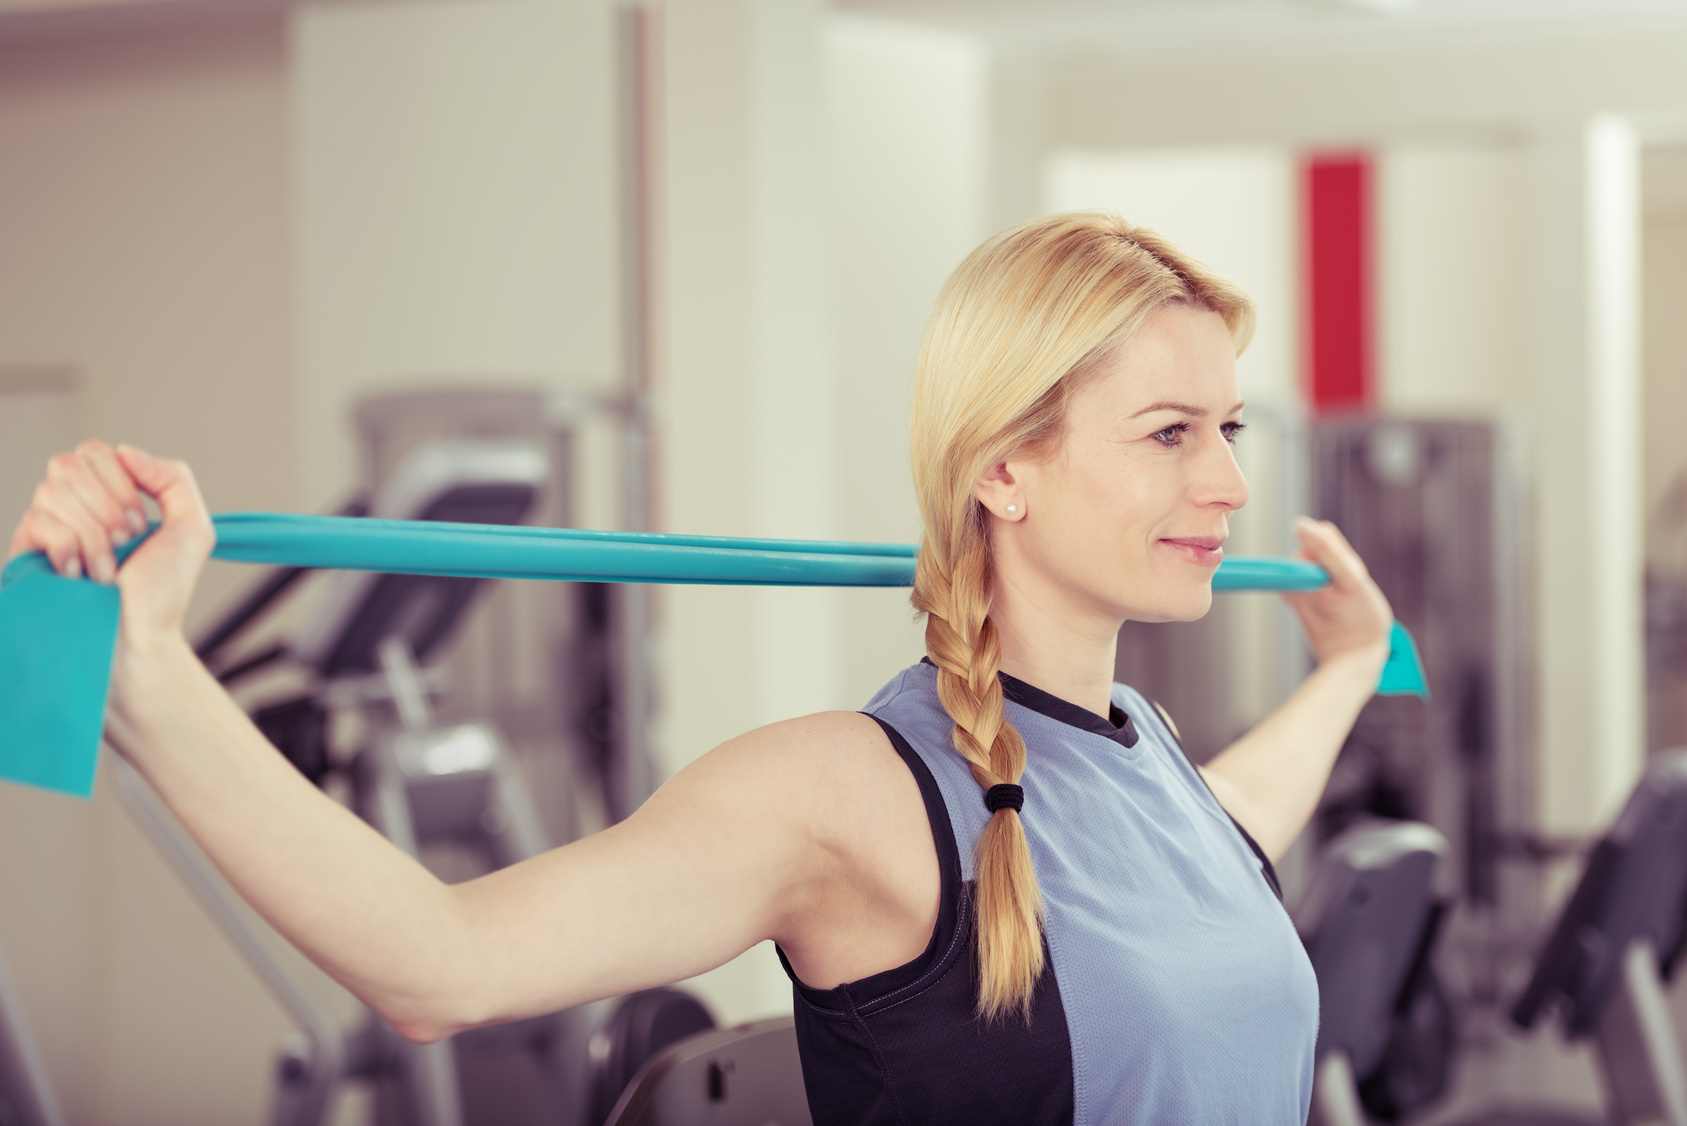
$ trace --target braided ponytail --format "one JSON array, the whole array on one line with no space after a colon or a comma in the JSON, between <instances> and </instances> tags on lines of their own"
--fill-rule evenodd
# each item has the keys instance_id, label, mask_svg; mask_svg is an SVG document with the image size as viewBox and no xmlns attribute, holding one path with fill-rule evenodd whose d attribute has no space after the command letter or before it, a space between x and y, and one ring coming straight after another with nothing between
<instances>
[{"instance_id":1,"label":"braided ponytail","mask_svg":"<svg viewBox=\"0 0 1687 1126\"><path fill-rule=\"evenodd\" d=\"M1019 733L1005 718L998 637L988 614L989 550L984 529L974 529L947 574L931 552L920 553L914 605L927 613L926 640L928 653L938 668L937 688L942 705L955 722L951 741L982 788L1019 782L1026 763L1026 747ZM1009 806L996 809L978 842L975 858L977 938L980 974L979 1013L992 1020L1015 1008L1028 1018L1034 986L1044 967L1041 930L1042 902L1019 812Z\"/></svg>"},{"instance_id":2,"label":"braided ponytail","mask_svg":"<svg viewBox=\"0 0 1687 1126\"><path fill-rule=\"evenodd\" d=\"M968 256L944 286L926 331L916 379L912 434L912 469L926 534L916 565L913 605L926 615L926 651L938 670L938 697L953 722L952 743L982 789L1019 783L1027 761L1024 741L1005 716L999 638L989 614L992 594L991 518L973 493L985 472L1010 456L1037 457L1059 447L1068 400L1105 357L1163 304L1183 301L1221 314L1241 351L1252 331L1254 310L1247 296L1154 234L1110 215L1086 213L1049 216L999 233ZM974 860L980 1016L994 1020L1014 1011L1028 1020L1035 986L1043 970L1042 902L1020 812L1008 804L995 809L978 842ZM1025 816L1052 815L1032 806Z\"/></svg>"}]
</instances>

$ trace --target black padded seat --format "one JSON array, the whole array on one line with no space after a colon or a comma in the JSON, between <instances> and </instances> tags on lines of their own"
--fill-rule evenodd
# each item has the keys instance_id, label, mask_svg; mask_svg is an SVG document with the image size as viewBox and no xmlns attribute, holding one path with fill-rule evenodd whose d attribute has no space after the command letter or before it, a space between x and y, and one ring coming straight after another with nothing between
<instances>
[{"instance_id":1,"label":"black padded seat","mask_svg":"<svg viewBox=\"0 0 1687 1126\"><path fill-rule=\"evenodd\" d=\"M626 1089L605 1126L812 1126L798 1052L793 1018L779 1017L718 1031L707 1032L675 1043L649 1061Z\"/></svg>"},{"instance_id":2,"label":"black padded seat","mask_svg":"<svg viewBox=\"0 0 1687 1126\"><path fill-rule=\"evenodd\" d=\"M1435 889L1436 871L1449 850L1441 833L1420 822L1364 821L1335 838L1322 853L1312 884L1294 915L1319 983L1320 1023L1313 1100L1309 1120L1314 1126L1362 1126L1365 1116L1360 1085L1380 1071L1399 1013L1423 974L1441 913Z\"/></svg>"}]
</instances>

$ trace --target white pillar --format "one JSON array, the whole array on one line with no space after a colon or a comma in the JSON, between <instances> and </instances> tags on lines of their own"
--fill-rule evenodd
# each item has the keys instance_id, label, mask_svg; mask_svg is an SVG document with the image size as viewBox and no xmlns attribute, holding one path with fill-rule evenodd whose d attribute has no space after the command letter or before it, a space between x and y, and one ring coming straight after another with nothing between
<instances>
[{"instance_id":1,"label":"white pillar","mask_svg":"<svg viewBox=\"0 0 1687 1126\"><path fill-rule=\"evenodd\" d=\"M664 47L667 344L661 400L661 527L673 531L802 538L837 537L836 403L829 308L830 263L819 37L822 8L816 0L698 0L666 8ZM837 691L839 595L829 590L670 586L661 599L660 748L670 773L725 739L774 720L849 704ZM790 989L767 943L694 983L726 1024L790 1008Z\"/></svg>"},{"instance_id":2,"label":"white pillar","mask_svg":"<svg viewBox=\"0 0 1687 1126\"><path fill-rule=\"evenodd\" d=\"M1634 784L1644 761L1644 678L1641 588L1642 527L1639 497L1641 456L1638 257L1639 237L1638 141L1631 124L1617 117L1596 117L1572 131L1545 134L1533 145L1530 174L1530 223L1532 292L1534 516L1537 528L1535 566L1539 666L1535 736L1539 750L1535 804L1541 830L1550 833L1588 833L1604 829Z\"/></svg>"},{"instance_id":3,"label":"white pillar","mask_svg":"<svg viewBox=\"0 0 1687 1126\"><path fill-rule=\"evenodd\" d=\"M805 0L705 0L666 9L665 88L668 337L661 394L661 526L669 531L796 538L836 536L835 422L828 306L830 269L819 60L819 5ZM836 705L836 593L785 589L673 588L665 592L664 746L670 770L750 727Z\"/></svg>"},{"instance_id":4,"label":"white pillar","mask_svg":"<svg viewBox=\"0 0 1687 1126\"><path fill-rule=\"evenodd\" d=\"M938 292L953 268L989 233L990 65L983 43L967 36L863 17L836 14L827 20L825 37L831 201L837 235L836 307L840 426L846 438L839 451L842 534L851 540L913 542L922 534L908 459L913 378L924 328ZM897 671L924 655L923 628L911 611L906 589L843 591L842 679L846 706L860 707Z\"/></svg>"}]
</instances>

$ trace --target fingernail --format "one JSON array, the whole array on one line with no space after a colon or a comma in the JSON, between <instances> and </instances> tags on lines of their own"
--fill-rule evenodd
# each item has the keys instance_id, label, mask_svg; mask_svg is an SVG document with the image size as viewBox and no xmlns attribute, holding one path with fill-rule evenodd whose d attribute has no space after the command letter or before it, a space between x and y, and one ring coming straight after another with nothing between
<instances>
[{"instance_id":1,"label":"fingernail","mask_svg":"<svg viewBox=\"0 0 1687 1126\"><path fill-rule=\"evenodd\" d=\"M128 543L131 537L129 533L122 529L116 529L111 534L111 538L112 542L115 547L121 547Z\"/></svg>"},{"instance_id":2,"label":"fingernail","mask_svg":"<svg viewBox=\"0 0 1687 1126\"><path fill-rule=\"evenodd\" d=\"M71 578L79 578L81 575L81 560L77 557L73 556L67 560L62 569L64 576Z\"/></svg>"},{"instance_id":3,"label":"fingernail","mask_svg":"<svg viewBox=\"0 0 1687 1126\"><path fill-rule=\"evenodd\" d=\"M115 567L112 558L102 555L96 557L90 567L93 579L105 585L111 583L115 576Z\"/></svg>"},{"instance_id":4,"label":"fingernail","mask_svg":"<svg viewBox=\"0 0 1687 1126\"><path fill-rule=\"evenodd\" d=\"M147 525L147 521L144 514L136 510L130 510L128 514L128 522L131 529L134 534L138 535L145 531Z\"/></svg>"}]
</instances>

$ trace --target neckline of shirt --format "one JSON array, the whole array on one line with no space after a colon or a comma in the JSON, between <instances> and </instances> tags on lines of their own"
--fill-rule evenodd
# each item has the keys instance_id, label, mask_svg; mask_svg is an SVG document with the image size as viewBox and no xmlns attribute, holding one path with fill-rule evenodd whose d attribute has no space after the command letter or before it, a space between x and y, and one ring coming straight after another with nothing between
<instances>
[{"instance_id":1,"label":"neckline of shirt","mask_svg":"<svg viewBox=\"0 0 1687 1126\"><path fill-rule=\"evenodd\" d=\"M1003 672L998 672L1004 695L1009 700L1056 721L1108 739L1126 748L1135 748L1139 736L1131 717L1114 702L1110 701L1108 719ZM921 663L936 668L930 657L921 657Z\"/></svg>"}]
</instances>

